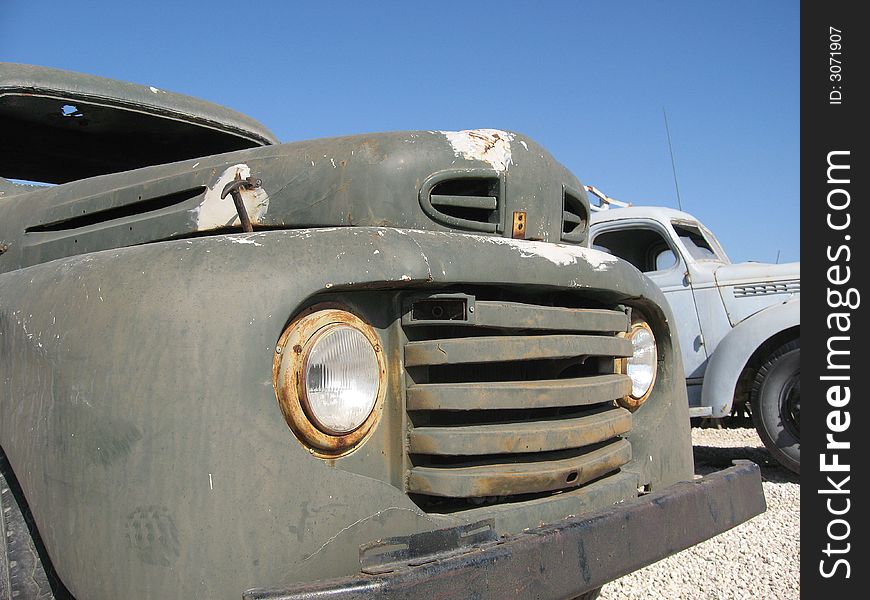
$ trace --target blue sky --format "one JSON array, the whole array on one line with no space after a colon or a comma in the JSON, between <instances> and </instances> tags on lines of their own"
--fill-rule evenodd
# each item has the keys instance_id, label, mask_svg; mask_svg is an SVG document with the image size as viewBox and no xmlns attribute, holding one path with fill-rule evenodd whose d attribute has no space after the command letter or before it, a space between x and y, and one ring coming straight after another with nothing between
<instances>
[{"instance_id":1,"label":"blue sky","mask_svg":"<svg viewBox=\"0 0 870 600\"><path fill-rule=\"evenodd\" d=\"M715 232L733 260L792 261L799 259L799 2L786 0L713 2L384 2L368 5L358 2L99 2L50 3L27 0L0 0L0 60L45 65L157 86L225 104L263 121L283 141L385 130L493 128L517 130L540 142L581 179L617 198L640 204L677 205L662 109L667 109L684 209L696 215Z\"/></svg>"}]
</instances>

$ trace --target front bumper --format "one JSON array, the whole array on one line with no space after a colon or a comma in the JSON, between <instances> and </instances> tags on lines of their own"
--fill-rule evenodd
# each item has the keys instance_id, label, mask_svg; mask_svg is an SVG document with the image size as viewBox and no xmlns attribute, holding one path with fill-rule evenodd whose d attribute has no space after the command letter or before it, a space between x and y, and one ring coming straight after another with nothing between
<instances>
[{"instance_id":1,"label":"front bumper","mask_svg":"<svg viewBox=\"0 0 870 600\"><path fill-rule=\"evenodd\" d=\"M460 553L444 553L443 549L433 548L430 557L418 556L388 573L373 575L362 573L348 577L278 589L254 589L244 593L243 600L361 600L373 597L395 599L472 597L478 599L524 598L555 599L571 598L721 533L763 512L766 508L758 465L742 462L732 467L691 482L678 483L660 491L580 517L573 517L510 537L469 547ZM404 541L410 549L417 545L412 536Z\"/></svg>"}]
</instances>

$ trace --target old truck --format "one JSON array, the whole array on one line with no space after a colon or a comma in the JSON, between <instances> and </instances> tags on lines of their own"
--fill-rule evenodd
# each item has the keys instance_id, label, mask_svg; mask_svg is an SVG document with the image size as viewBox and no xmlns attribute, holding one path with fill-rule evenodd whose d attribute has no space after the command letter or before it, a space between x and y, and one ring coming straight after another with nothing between
<instances>
[{"instance_id":1,"label":"old truck","mask_svg":"<svg viewBox=\"0 0 870 600\"><path fill-rule=\"evenodd\" d=\"M765 510L758 467L743 463L695 481L682 362L670 310L660 290L627 262L585 247L590 202L579 181L543 148L522 134L493 129L381 133L281 144L263 125L232 110L159 89L33 66L0 65L0 336L0 434L2 478L0 598L240 598L255 600L463 597L591 598L605 582L723 531Z\"/></svg>"},{"instance_id":2,"label":"old truck","mask_svg":"<svg viewBox=\"0 0 870 600\"><path fill-rule=\"evenodd\" d=\"M784 466L798 474L800 465L800 263L778 264L746 263L732 264L713 233L690 214L665 207L631 206L615 201L590 185L589 190L597 196L599 210L593 210L590 245L629 261L661 288L672 309L682 352L691 416L723 418L748 405L759 436L774 457Z\"/></svg>"}]
</instances>

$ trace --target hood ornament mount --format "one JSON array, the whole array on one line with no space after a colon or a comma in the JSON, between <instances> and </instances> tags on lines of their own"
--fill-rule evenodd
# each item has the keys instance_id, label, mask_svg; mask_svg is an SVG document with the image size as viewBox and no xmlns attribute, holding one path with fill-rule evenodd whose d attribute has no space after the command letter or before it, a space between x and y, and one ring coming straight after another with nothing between
<instances>
[{"instance_id":1,"label":"hood ornament mount","mask_svg":"<svg viewBox=\"0 0 870 600\"><path fill-rule=\"evenodd\" d=\"M233 200L235 207L240 219L242 228L244 232L253 232L253 227L249 217L241 195L241 190L246 189L251 190L261 187L262 181L251 176L242 180L240 173L237 172L234 181L229 182L224 188L219 198L224 199L228 195L232 195Z\"/></svg>"}]
</instances>

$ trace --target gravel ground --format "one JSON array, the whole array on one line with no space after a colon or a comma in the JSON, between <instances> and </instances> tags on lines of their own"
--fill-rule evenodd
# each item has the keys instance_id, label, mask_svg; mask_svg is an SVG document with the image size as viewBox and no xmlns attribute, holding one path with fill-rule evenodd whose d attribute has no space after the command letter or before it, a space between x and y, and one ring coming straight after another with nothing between
<instances>
[{"instance_id":1,"label":"gravel ground","mask_svg":"<svg viewBox=\"0 0 870 600\"><path fill-rule=\"evenodd\" d=\"M652 599L798 599L800 594L799 563L799 523L800 487L798 477L778 465L763 446L754 429L747 427L721 429L692 428L696 473L702 475L731 465L733 459L748 459L762 466L763 487L768 506L767 511L754 519L716 537L604 586L599 600Z\"/></svg>"}]
</instances>

